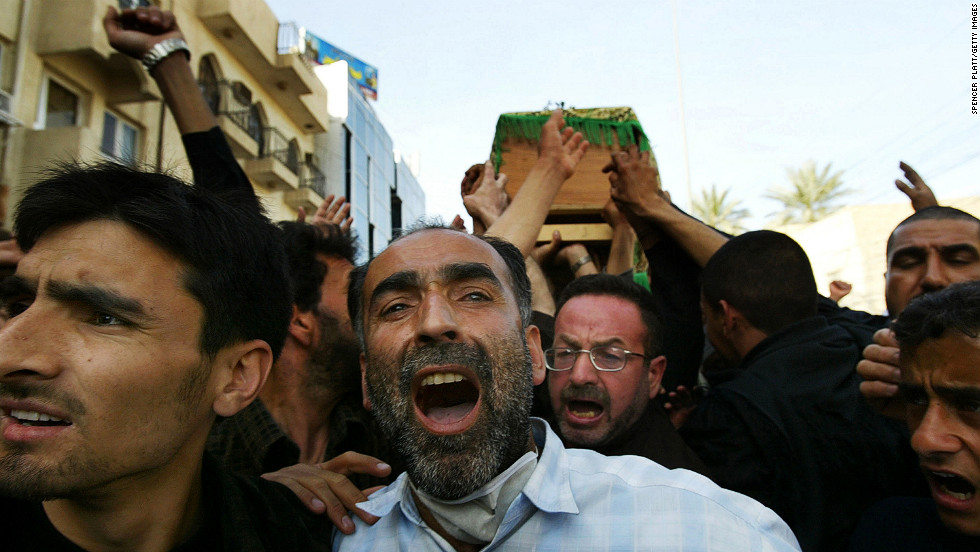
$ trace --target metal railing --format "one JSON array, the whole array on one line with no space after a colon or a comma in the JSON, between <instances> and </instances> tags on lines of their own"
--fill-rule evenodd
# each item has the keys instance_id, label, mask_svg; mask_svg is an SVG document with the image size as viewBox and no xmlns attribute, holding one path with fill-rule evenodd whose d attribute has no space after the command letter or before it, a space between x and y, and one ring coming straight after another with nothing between
<instances>
[{"instance_id":1,"label":"metal railing","mask_svg":"<svg viewBox=\"0 0 980 552\"><path fill-rule=\"evenodd\" d=\"M324 198L328 195L326 191L327 187L327 178L319 168L319 162L316 156L310 155L308 159L303 163L304 169L304 174L300 184L300 188L310 188L322 198Z\"/></svg>"}]
</instances>

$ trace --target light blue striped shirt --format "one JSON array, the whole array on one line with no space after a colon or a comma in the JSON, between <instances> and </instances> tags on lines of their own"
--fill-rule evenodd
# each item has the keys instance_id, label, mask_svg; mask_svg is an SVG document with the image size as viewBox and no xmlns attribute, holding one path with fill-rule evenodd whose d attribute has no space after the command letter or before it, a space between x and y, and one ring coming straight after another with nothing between
<instances>
[{"instance_id":1,"label":"light blue striped shirt","mask_svg":"<svg viewBox=\"0 0 980 552\"><path fill-rule=\"evenodd\" d=\"M532 418L533 435L541 453L536 467L520 495L513 501L494 539L483 550L547 551L644 550L667 551L799 551L799 546L789 527L771 510L743 495L722 489L703 476L686 470L669 470L645 458L633 456L606 457L590 450L566 449L543 420ZM405 473L393 483L358 506L381 518L373 527L354 517L356 532L348 536L335 531L334 550L351 551L453 551L452 546L423 522L412 497Z\"/></svg>"}]
</instances>

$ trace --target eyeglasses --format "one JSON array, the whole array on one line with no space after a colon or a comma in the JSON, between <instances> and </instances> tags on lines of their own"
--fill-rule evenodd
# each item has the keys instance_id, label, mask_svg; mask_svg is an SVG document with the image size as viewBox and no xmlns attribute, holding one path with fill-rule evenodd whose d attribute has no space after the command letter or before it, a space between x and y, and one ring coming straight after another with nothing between
<instances>
[{"instance_id":1,"label":"eyeglasses","mask_svg":"<svg viewBox=\"0 0 980 552\"><path fill-rule=\"evenodd\" d=\"M651 358L646 355L629 351L617 346L597 346L590 349L577 350L569 348L552 348L545 351L546 368L553 371L568 371L573 367L580 353L588 353L592 364L598 371L611 372L620 371L625 367L629 355L639 356L645 359Z\"/></svg>"}]
</instances>

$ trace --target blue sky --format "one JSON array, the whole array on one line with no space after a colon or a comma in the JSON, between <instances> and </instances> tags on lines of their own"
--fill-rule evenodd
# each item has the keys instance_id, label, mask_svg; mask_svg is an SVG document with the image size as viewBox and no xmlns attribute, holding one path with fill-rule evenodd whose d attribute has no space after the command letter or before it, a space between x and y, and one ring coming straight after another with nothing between
<instances>
[{"instance_id":1,"label":"blue sky","mask_svg":"<svg viewBox=\"0 0 980 552\"><path fill-rule=\"evenodd\" d=\"M970 114L970 3L966 1L830 1L808 3L767 0L678 2L678 28L692 188L696 197L702 188L728 188L753 214L757 228L779 205L761 197L772 185L787 185L786 171L812 159L822 166L830 162L855 192L846 199L851 203L899 202L905 199L894 187L900 158L919 170L941 199L980 194L980 117ZM465 168L488 157L497 118L500 113L541 109L551 100L577 107L632 106L652 142L664 185L679 205L687 205L671 1L459 1L334 3L291 0L267 0L280 21L293 21L379 69L379 99L375 108L400 151L421 153L421 181L427 195L427 213L448 219L463 211L457 188Z\"/></svg>"}]
</instances>

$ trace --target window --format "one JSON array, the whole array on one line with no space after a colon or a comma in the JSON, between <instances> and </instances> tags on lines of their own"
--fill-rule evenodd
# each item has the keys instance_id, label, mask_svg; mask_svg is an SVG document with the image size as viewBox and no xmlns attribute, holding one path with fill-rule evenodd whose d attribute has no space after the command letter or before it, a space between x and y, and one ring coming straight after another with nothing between
<instances>
[{"instance_id":1,"label":"window","mask_svg":"<svg viewBox=\"0 0 980 552\"><path fill-rule=\"evenodd\" d=\"M80 100L78 95L49 77L42 88L42 103L43 108L39 123L42 128L69 127L79 123L80 105Z\"/></svg>"},{"instance_id":2,"label":"window","mask_svg":"<svg viewBox=\"0 0 980 552\"><path fill-rule=\"evenodd\" d=\"M218 73L215 67L214 59L212 55L207 55L201 59L199 67L199 86L213 114L219 114L221 94L220 93Z\"/></svg>"},{"instance_id":3,"label":"window","mask_svg":"<svg viewBox=\"0 0 980 552\"><path fill-rule=\"evenodd\" d=\"M133 9L141 7L149 7L154 4L149 0L119 0L118 3L120 9Z\"/></svg>"},{"instance_id":4,"label":"window","mask_svg":"<svg viewBox=\"0 0 980 552\"><path fill-rule=\"evenodd\" d=\"M138 130L110 112L105 112L104 116L103 131L101 146L102 153L122 163L133 165L136 161L136 153L138 149Z\"/></svg>"}]
</instances>

